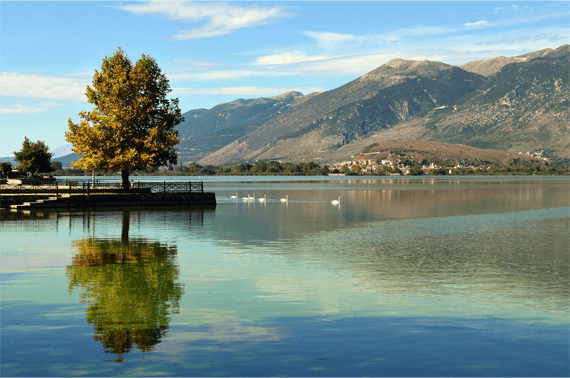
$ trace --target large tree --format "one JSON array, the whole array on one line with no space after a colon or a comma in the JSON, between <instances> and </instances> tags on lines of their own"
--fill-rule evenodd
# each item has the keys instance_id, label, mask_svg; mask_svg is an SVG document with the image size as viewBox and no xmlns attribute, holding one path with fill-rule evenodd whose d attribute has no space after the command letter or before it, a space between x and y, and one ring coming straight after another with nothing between
<instances>
[{"instance_id":1,"label":"large tree","mask_svg":"<svg viewBox=\"0 0 570 378\"><path fill-rule=\"evenodd\" d=\"M49 152L49 147L42 141L32 142L26 137L24 138L21 151L14 151L15 160L19 162L18 173L27 173L36 174L41 172L46 173L52 171L51 166L51 158L54 154Z\"/></svg>"},{"instance_id":2,"label":"large tree","mask_svg":"<svg viewBox=\"0 0 570 378\"><path fill-rule=\"evenodd\" d=\"M130 171L178 163L175 148L179 141L175 126L184 121L178 106L178 99L166 99L171 90L168 79L162 72L153 58L143 55L134 66L124 52L120 48L110 57L106 57L103 61L101 71L96 70L92 81L93 87L87 86L86 96L89 102L96 106L89 112L82 111L79 115L82 120L78 125L68 120L69 130L66 134L66 139L73 144L73 151L83 156L71 166L87 170L121 170L123 186L127 190Z\"/></svg>"}]
</instances>

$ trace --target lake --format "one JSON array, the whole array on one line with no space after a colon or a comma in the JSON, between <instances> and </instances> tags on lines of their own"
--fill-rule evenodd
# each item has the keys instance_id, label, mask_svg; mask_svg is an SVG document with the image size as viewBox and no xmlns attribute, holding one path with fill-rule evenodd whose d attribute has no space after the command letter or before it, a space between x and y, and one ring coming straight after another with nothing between
<instances>
[{"instance_id":1,"label":"lake","mask_svg":"<svg viewBox=\"0 0 570 378\"><path fill-rule=\"evenodd\" d=\"M205 190L216 192L218 204L213 208L130 208L0 213L1 267L1 376L138 376L161 375L190 376L570 376L570 183L568 177L365 177L250 177L203 177ZM189 178L133 177L137 181L182 181ZM340 196L340 205L330 204ZM242 199L255 194L256 200Z\"/></svg>"}]
</instances>

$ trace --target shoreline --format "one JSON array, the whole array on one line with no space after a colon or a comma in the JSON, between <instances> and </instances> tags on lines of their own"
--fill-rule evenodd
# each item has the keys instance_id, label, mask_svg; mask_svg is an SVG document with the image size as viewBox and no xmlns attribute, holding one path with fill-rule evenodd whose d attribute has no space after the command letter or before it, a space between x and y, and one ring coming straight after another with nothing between
<instances>
[{"instance_id":1,"label":"shoreline","mask_svg":"<svg viewBox=\"0 0 570 378\"><path fill-rule=\"evenodd\" d=\"M170 193L128 193L98 194L96 193L87 195L79 194L68 194L56 196L55 194L22 194L8 195L2 194L0 208L15 211L52 208L86 208L111 207L180 206L216 206L216 200L215 193Z\"/></svg>"}]
</instances>

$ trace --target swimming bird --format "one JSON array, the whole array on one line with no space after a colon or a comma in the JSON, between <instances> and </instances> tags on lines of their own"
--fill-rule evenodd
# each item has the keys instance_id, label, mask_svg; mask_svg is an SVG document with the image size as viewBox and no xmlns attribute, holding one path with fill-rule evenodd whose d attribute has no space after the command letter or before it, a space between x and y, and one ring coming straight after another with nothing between
<instances>
[{"instance_id":1,"label":"swimming bird","mask_svg":"<svg viewBox=\"0 0 570 378\"><path fill-rule=\"evenodd\" d=\"M281 198L280 201L283 202L288 202L288 195L286 195L286 198Z\"/></svg>"},{"instance_id":2,"label":"swimming bird","mask_svg":"<svg viewBox=\"0 0 570 378\"><path fill-rule=\"evenodd\" d=\"M262 202L266 201L266 195L265 193L264 197L259 199L260 202Z\"/></svg>"},{"instance_id":3,"label":"swimming bird","mask_svg":"<svg viewBox=\"0 0 570 378\"><path fill-rule=\"evenodd\" d=\"M340 204L340 202L341 198L339 197L338 196L338 200L333 200L332 199L331 204L336 205Z\"/></svg>"},{"instance_id":4,"label":"swimming bird","mask_svg":"<svg viewBox=\"0 0 570 378\"><path fill-rule=\"evenodd\" d=\"M238 198L238 193L236 193L235 196L232 196L229 198L236 199Z\"/></svg>"}]
</instances>

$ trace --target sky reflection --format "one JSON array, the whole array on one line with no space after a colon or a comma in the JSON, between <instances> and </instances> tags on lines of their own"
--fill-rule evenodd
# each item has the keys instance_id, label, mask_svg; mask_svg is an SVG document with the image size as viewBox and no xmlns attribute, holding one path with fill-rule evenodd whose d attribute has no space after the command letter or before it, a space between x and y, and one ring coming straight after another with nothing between
<instances>
[{"instance_id":1,"label":"sky reflection","mask_svg":"<svg viewBox=\"0 0 570 378\"><path fill-rule=\"evenodd\" d=\"M2 375L85 375L290 375L402 375L407 376L436 375L519 376L568 375L570 296L568 252L570 245L568 188L552 184L497 187L434 190L425 182L423 190L345 190L340 208L322 198L339 196L335 191L268 191L275 199L288 192L292 200L287 204L270 200L267 204L221 201L216 208L155 208L1 214L0 231L11 247L1 257Z\"/></svg>"}]
</instances>

